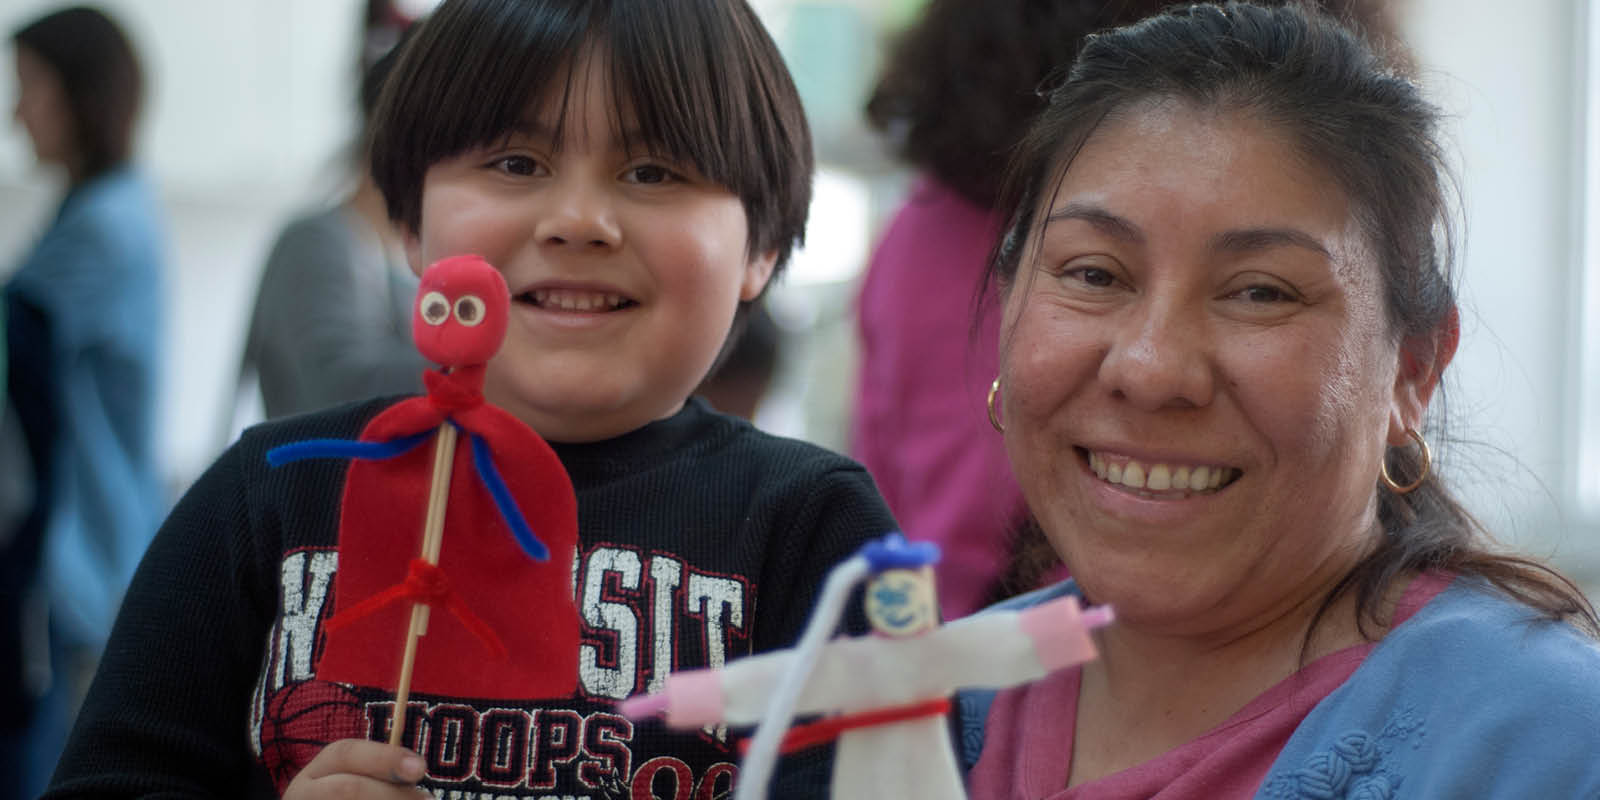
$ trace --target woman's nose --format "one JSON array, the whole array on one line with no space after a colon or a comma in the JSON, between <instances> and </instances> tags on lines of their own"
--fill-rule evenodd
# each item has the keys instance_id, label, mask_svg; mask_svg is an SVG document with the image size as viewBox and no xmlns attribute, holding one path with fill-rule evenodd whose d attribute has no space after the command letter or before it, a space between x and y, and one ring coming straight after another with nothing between
<instances>
[{"instance_id":1,"label":"woman's nose","mask_svg":"<svg viewBox=\"0 0 1600 800\"><path fill-rule=\"evenodd\" d=\"M540 243L559 246L572 245L588 249L609 249L620 245L622 239L621 228L614 205L603 187L592 186L582 178L568 178L550 187L547 201L535 229L535 235Z\"/></svg>"},{"instance_id":2,"label":"woman's nose","mask_svg":"<svg viewBox=\"0 0 1600 800\"><path fill-rule=\"evenodd\" d=\"M1111 340L1100 366L1099 377L1115 394L1142 410L1204 407L1212 402L1215 385L1209 335L1201 312L1162 302L1152 302L1134 307L1120 319L1111 321Z\"/></svg>"}]
</instances>

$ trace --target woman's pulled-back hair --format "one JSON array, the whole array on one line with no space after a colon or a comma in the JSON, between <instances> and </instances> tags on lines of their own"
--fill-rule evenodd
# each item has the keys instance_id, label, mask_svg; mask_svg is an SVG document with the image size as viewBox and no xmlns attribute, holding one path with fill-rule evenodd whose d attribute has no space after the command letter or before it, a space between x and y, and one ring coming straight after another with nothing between
<instances>
[{"instance_id":1,"label":"woman's pulled-back hair","mask_svg":"<svg viewBox=\"0 0 1600 800\"><path fill-rule=\"evenodd\" d=\"M143 73L134 48L121 28L101 11L87 7L73 7L48 14L18 29L12 36L14 44L41 58L59 77L72 121L74 156L80 160L74 167L73 181L83 182L127 161L131 154L133 134L143 97Z\"/></svg>"},{"instance_id":2,"label":"woman's pulled-back hair","mask_svg":"<svg viewBox=\"0 0 1600 800\"><path fill-rule=\"evenodd\" d=\"M811 137L796 88L777 49L753 11L741 0L447 0L412 32L379 99L373 120L371 171L385 197L391 219L414 233L419 231L423 180L430 165L503 138L518 127L531 104L545 97L569 97L571 77L563 72L586 52L603 53L613 88L616 119L630 119L633 145L688 164L740 198L748 219L750 253L776 252L779 271L803 239L810 198L813 161Z\"/></svg>"},{"instance_id":3,"label":"woman's pulled-back hair","mask_svg":"<svg viewBox=\"0 0 1600 800\"><path fill-rule=\"evenodd\" d=\"M1404 345L1454 328L1452 187L1438 132L1439 114L1413 82L1397 72L1356 35L1307 4L1273 8L1233 3L1179 7L1137 24L1089 37L1065 81L1049 93L1049 104L1019 144L1002 189L999 209L1009 223L988 267L996 284L1013 285L1042 212L1078 152L1103 122L1146 102L1175 101L1203 110L1242 115L1286 134L1306 159L1335 178L1349 200L1380 271L1386 330L1374 331ZM1378 623L1383 593L1399 575L1415 570L1440 569L1480 576L1553 618L1571 618L1593 632L1598 629L1593 610L1571 582L1537 561L1490 552L1487 535L1431 470L1415 490L1405 494L1377 488L1379 533L1373 550L1325 601L1323 612L1345 591L1355 591L1362 621ZM1419 455L1400 448L1387 454L1388 473L1404 484L1423 472Z\"/></svg>"}]
</instances>

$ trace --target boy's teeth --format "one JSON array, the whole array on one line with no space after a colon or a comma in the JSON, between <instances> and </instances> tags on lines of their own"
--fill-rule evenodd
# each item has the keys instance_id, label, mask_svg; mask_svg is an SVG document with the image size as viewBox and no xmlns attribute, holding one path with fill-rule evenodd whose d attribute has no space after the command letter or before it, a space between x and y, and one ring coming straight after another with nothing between
<instances>
[{"instance_id":1,"label":"boy's teeth","mask_svg":"<svg viewBox=\"0 0 1600 800\"><path fill-rule=\"evenodd\" d=\"M1090 452L1088 458L1091 470L1103 480L1131 488L1159 492L1171 490L1201 492L1214 490L1235 478L1239 472L1232 468L1217 466L1172 466L1164 463L1148 464L1130 459L1112 460L1098 453Z\"/></svg>"},{"instance_id":2,"label":"boy's teeth","mask_svg":"<svg viewBox=\"0 0 1600 800\"><path fill-rule=\"evenodd\" d=\"M567 290L546 290L537 290L532 293L535 304L541 307L562 310L583 312L601 310L614 310L623 304L624 300L619 294L587 291Z\"/></svg>"}]
</instances>

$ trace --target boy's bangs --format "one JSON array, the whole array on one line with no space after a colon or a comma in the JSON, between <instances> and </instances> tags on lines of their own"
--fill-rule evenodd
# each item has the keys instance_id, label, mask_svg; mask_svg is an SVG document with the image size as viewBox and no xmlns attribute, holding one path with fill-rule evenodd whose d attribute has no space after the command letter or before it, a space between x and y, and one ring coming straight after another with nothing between
<instances>
[{"instance_id":1,"label":"boy's bangs","mask_svg":"<svg viewBox=\"0 0 1600 800\"><path fill-rule=\"evenodd\" d=\"M395 101L397 118L415 120L408 130L389 130L400 152L420 153L428 164L504 139L524 124L531 105L548 97L558 98L562 110L557 132L564 123L574 77L566 68L591 48L603 48L614 94L612 116L625 136L642 140L624 142L631 149L655 153L695 167L703 176L743 196L756 191L738 165L758 161L760 153L746 153L752 143L748 114L729 101L744 94L746 82L738 70L717 70L718 58L729 47L728 23L707 3L674 10L656 0L530 4L513 0L442 5L406 53L391 84L405 87ZM448 98L433 108L403 108L425 98ZM469 49L459 46L464 40L475 44Z\"/></svg>"},{"instance_id":2,"label":"boy's bangs","mask_svg":"<svg viewBox=\"0 0 1600 800\"><path fill-rule=\"evenodd\" d=\"M704 178L738 195L748 214L751 252L777 250L781 266L793 245L803 241L813 160L809 130L800 101L780 54L752 9L742 2L728 3L706 0L664 3L659 0L615 0L609 4L609 18L596 34L598 44L608 49L615 104L647 147L680 163L692 164Z\"/></svg>"},{"instance_id":3,"label":"boy's bangs","mask_svg":"<svg viewBox=\"0 0 1600 800\"><path fill-rule=\"evenodd\" d=\"M433 164L502 140L524 126L533 103L553 99L562 110L559 134L575 84L569 65L608 69L612 92L612 118L628 150L670 159L738 196L747 211L752 252L776 250L780 268L793 246L803 240L813 164L810 135L801 104L780 54L754 13L742 0L545 0L453 0L440 6L409 41L381 95L373 121L372 171L395 220L414 233L420 229L420 197L426 170ZM585 64L583 57L592 51L598 60Z\"/></svg>"},{"instance_id":4,"label":"boy's bangs","mask_svg":"<svg viewBox=\"0 0 1600 800\"><path fill-rule=\"evenodd\" d=\"M423 65L413 77L411 98L447 98L430 113L410 118L434 123L419 125L420 147L403 149L422 153L429 164L505 138L522 124L529 104L553 91L565 94L564 67L581 51L591 10L581 1L556 11L521 2L503 0L499 3L477 4L481 14L436 22L470 29L466 38L459 31L441 30L417 44L414 61ZM426 46L467 39L478 43L467 51L429 53ZM488 9L503 4L506 9Z\"/></svg>"},{"instance_id":5,"label":"boy's bangs","mask_svg":"<svg viewBox=\"0 0 1600 800\"><path fill-rule=\"evenodd\" d=\"M626 138L636 136L643 141L624 141L629 150L641 149L693 167L707 179L743 196L752 191L740 165L744 162L740 141L747 147L751 137L738 135L749 125L742 115L732 116L726 98L740 94L743 81L734 74L719 77L714 60L728 45L712 34L718 21L694 18L710 10L704 6L667 13L660 2L617 3L604 29L595 32L597 43L606 49L613 93L613 112Z\"/></svg>"}]
</instances>

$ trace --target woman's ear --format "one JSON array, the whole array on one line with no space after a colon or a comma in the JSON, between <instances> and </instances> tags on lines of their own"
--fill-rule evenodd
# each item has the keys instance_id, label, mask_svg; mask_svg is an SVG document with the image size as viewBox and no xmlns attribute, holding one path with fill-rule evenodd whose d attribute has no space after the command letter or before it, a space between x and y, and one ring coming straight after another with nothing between
<instances>
[{"instance_id":1,"label":"woman's ear","mask_svg":"<svg viewBox=\"0 0 1600 800\"><path fill-rule=\"evenodd\" d=\"M1453 305L1437 327L1428 332L1409 337L1402 341L1399 354L1399 368L1396 375L1387 441L1392 446L1403 446L1408 440L1407 429L1421 430L1426 411L1444 370L1452 360L1459 343L1460 330L1458 309Z\"/></svg>"}]
</instances>

